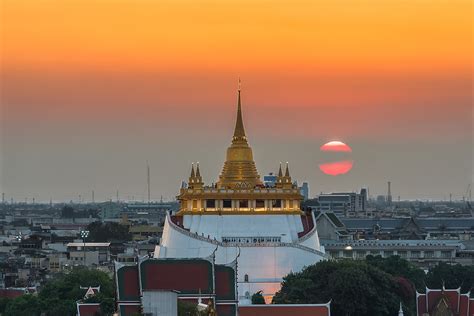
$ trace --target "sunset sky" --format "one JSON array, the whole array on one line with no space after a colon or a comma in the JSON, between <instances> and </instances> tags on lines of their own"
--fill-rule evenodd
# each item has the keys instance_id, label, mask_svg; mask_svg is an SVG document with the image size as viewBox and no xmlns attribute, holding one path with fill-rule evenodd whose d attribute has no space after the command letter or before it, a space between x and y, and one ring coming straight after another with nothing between
<instances>
[{"instance_id":1,"label":"sunset sky","mask_svg":"<svg viewBox=\"0 0 474 316\"><path fill-rule=\"evenodd\" d=\"M386 181L392 181L392 195L407 199L448 198L450 193L459 200L473 178L473 89L472 0L325 0L291 1L111 0L0 0L1 116L1 189L8 199L77 200L79 195L89 200L91 190L95 190L97 199L114 198L118 189L122 198L144 199L146 188L146 160L151 165L153 198L172 199L188 175L191 162L199 160L206 183L215 181L222 168L226 148L230 142L235 118L237 79L242 78L243 113L248 136L260 175L277 170L279 161L289 161L294 178L309 182L312 195L325 191L357 190L366 185L372 195L386 193ZM325 158L319 147L330 140L341 140L351 146L354 166L348 174L336 177L323 175L317 164Z\"/></svg>"}]
</instances>

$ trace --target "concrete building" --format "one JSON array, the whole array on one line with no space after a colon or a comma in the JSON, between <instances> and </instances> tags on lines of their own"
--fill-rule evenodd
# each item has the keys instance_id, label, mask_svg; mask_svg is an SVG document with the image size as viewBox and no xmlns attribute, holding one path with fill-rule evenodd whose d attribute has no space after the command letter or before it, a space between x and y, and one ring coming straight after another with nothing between
<instances>
[{"instance_id":1,"label":"concrete building","mask_svg":"<svg viewBox=\"0 0 474 316\"><path fill-rule=\"evenodd\" d=\"M359 193L351 192L340 192L336 193L320 194L317 198L317 203L311 204L307 205L314 210L325 212L329 211L334 212L337 216L344 217L355 217L359 214L365 214L367 206L367 191L364 187Z\"/></svg>"},{"instance_id":2,"label":"concrete building","mask_svg":"<svg viewBox=\"0 0 474 316\"><path fill-rule=\"evenodd\" d=\"M85 266L100 265L109 262L110 258L110 243L94 243L86 242L85 244L81 242L75 242L73 243L68 243L67 248L69 259L72 265L87 265Z\"/></svg>"},{"instance_id":3,"label":"concrete building","mask_svg":"<svg viewBox=\"0 0 474 316\"><path fill-rule=\"evenodd\" d=\"M427 268L442 262L470 264L474 264L474 257L459 258L457 254L466 248L462 242L453 240L346 240L342 241L330 240L322 240L322 244L325 248L330 257L335 259L342 258L363 259L368 255L387 257L395 255L410 261L423 268Z\"/></svg>"}]
</instances>

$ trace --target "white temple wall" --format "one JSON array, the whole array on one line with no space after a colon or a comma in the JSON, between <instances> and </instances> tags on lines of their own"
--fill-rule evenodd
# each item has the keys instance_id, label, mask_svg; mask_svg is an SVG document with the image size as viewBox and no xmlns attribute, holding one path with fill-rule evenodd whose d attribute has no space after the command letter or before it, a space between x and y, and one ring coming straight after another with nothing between
<instances>
[{"instance_id":1,"label":"white temple wall","mask_svg":"<svg viewBox=\"0 0 474 316\"><path fill-rule=\"evenodd\" d=\"M297 233L303 231L303 227L300 215L227 215L223 216L213 215L184 215L184 227L195 233L221 241L223 237L280 237L282 242L295 242L298 238Z\"/></svg>"}]
</instances>

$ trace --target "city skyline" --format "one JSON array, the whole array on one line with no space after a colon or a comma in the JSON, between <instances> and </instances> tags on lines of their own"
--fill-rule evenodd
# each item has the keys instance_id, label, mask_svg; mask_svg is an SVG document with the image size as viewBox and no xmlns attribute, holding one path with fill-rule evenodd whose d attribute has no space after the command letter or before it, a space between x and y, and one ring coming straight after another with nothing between
<instances>
[{"instance_id":1,"label":"city skyline","mask_svg":"<svg viewBox=\"0 0 474 316\"><path fill-rule=\"evenodd\" d=\"M277 171L279 162L274 157L290 162L293 179L309 182L312 197L319 192L354 191L363 186L369 188L371 195L386 194L386 181L392 181L394 199L449 199L449 193L460 200L473 178L471 1L368 1L359 4L343 1L301 1L293 4L231 1L210 6L198 1L135 2L85 1L80 6L73 2L2 1L1 122L0 191L18 201L34 197L37 201L64 200L90 196L95 190L97 200L113 199L118 189L121 196L146 197L146 161L150 162L153 199L176 197L180 181L188 178L191 162L199 161L206 182L217 181L232 130L238 76L242 77L243 109L247 131L260 175ZM317 166L324 158L319 146L331 140L345 141L353 150L354 167L347 175L332 177L321 173Z\"/></svg>"}]
</instances>

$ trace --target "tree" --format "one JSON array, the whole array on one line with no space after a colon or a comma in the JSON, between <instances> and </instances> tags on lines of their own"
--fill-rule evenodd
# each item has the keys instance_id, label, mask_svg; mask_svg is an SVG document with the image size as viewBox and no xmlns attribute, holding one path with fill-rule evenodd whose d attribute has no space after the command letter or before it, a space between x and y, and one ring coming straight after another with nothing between
<instances>
[{"instance_id":1,"label":"tree","mask_svg":"<svg viewBox=\"0 0 474 316\"><path fill-rule=\"evenodd\" d=\"M262 294L262 291L257 291L259 292L254 293L251 298L252 304L265 304L265 300Z\"/></svg>"},{"instance_id":2,"label":"tree","mask_svg":"<svg viewBox=\"0 0 474 316\"><path fill-rule=\"evenodd\" d=\"M24 295L12 300L8 300L5 310L5 315L16 315L35 316L41 314L49 316L71 316L76 315L77 311L76 306L76 301L82 299L84 295L84 290L80 289L81 286L100 286L101 292L97 295L90 298L90 300L101 304L102 315L111 315L114 311L114 287L112 279L106 273L96 270L90 270L86 268L77 268L67 274L63 274L45 284L43 288L37 296L28 295Z\"/></svg>"},{"instance_id":3,"label":"tree","mask_svg":"<svg viewBox=\"0 0 474 316\"><path fill-rule=\"evenodd\" d=\"M441 261L440 263L434 267L430 269L426 276L426 285L430 288L441 288L443 285L447 288L456 288L461 287L461 293L465 293L474 289L474 266L463 266L459 264L454 265L450 265Z\"/></svg>"},{"instance_id":4,"label":"tree","mask_svg":"<svg viewBox=\"0 0 474 316\"><path fill-rule=\"evenodd\" d=\"M331 301L331 309L332 315L339 316L393 315L398 309L400 299L397 295L397 284L391 275L363 261L343 260L341 261L324 261L308 267L298 273L291 273L284 278L281 290L273 297L273 302L277 304L308 304L325 303Z\"/></svg>"},{"instance_id":5,"label":"tree","mask_svg":"<svg viewBox=\"0 0 474 316\"><path fill-rule=\"evenodd\" d=\"M12 300L11 299L6 297L0 297L0 315L4 315L2 314L4 313L8 303Z\"/></svg>"},{"instance_id":6,"label":"tree","mask_svg":"<svg viewBox=\"0 0 474 316\"><path fill-rule=\"evenodd\" d=\"M87 227L88 232L89 230L89 235L88 240L95 242L107 242L112 240L129 241L132 239L132 235L129 232L128 226L113 222L103 222L98 221L91 223Z\"/></svg>"},{"instance_id":7,"label":"tree","mask_svg":"<svg viewBox=\"0 0 474 316\"><path fill-rule=\"evenodd\" d=\"M376 256L368 255L366 258L366 262L371 265L376 267L389 274L395 277L402 277L410 281L414 286L414 287L420 291L424 290L425 285L424 283L425 275L424 271L414 265L410 262L398 256L391 256L387 258L382 258L380 255Z\"/></svg>"},{"instance_id":8,"label":"tree","mask_svg":"<svg viewBox=\"0 0 474 316\"><path fill-rule=\"evenodd\" d=\"M32 295L28 294L29 295L25 295L15 298L17 299L12 300L7 304L4 315L7 316L16 316L20 315L25 316L39 316L41 313L41 305L39 300L37 296Z\"/></svg>"}]
</instances>

